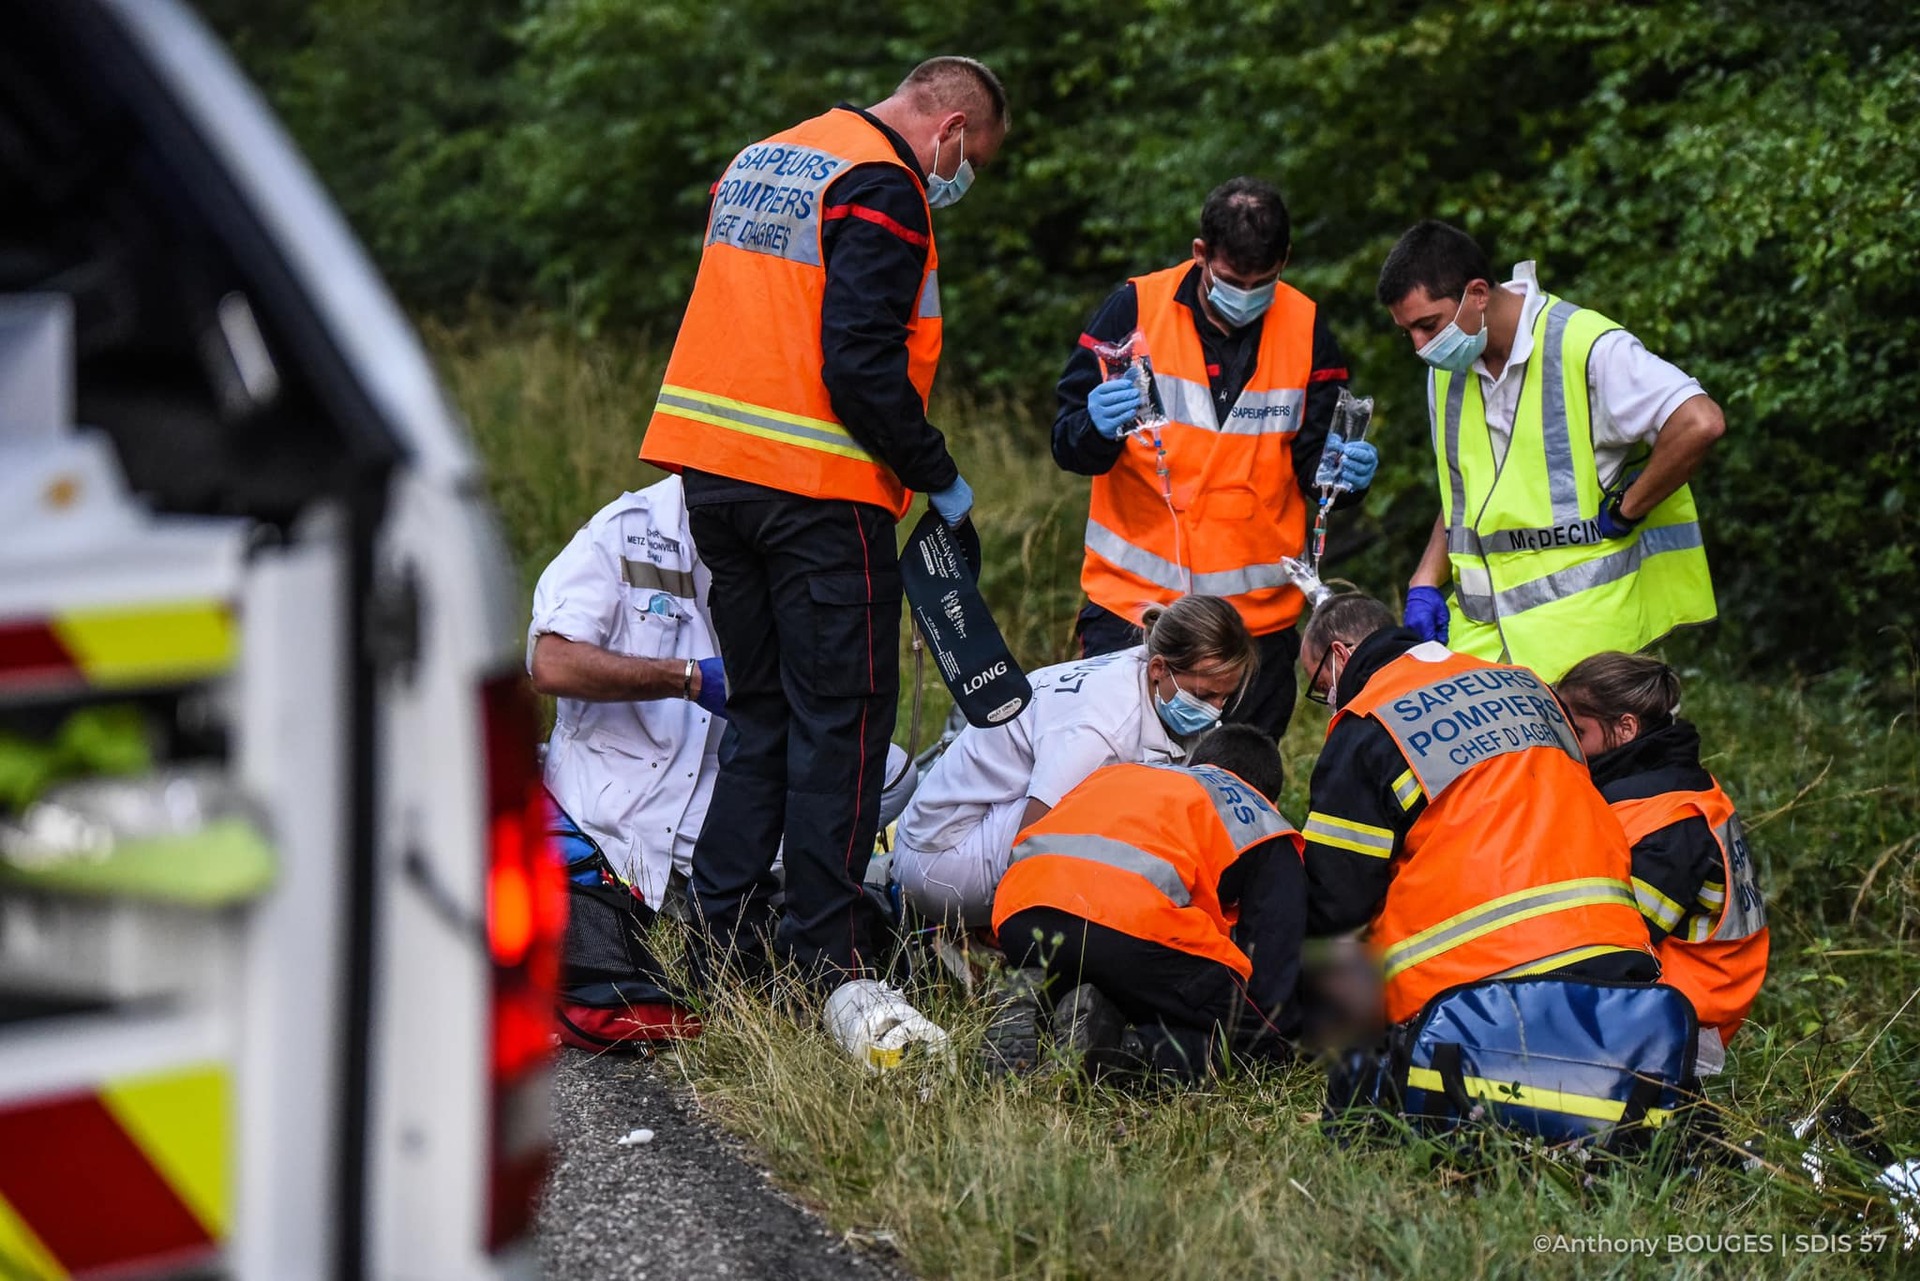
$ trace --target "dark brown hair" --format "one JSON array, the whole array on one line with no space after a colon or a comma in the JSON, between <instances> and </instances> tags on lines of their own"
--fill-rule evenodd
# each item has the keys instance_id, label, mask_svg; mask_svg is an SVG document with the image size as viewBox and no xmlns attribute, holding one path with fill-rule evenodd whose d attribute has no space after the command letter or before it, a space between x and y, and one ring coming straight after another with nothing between
<instances>
[{"instance_id":1,"label":"dark brown hair","mask_svg":"<svg viewBox=\"0 0 1920 1281\"><path fill-rule=\"evenodd\" d=\"M1562 677L1555 690L1569 712L1600 722L1608 749L1619 745L1616 734L1622 716L1635 715L1642 735L1671 725L1682 694L1678 674L1669 666L1651 655L1605 652L1580 661Z\"/></svg>"}]
</instances>

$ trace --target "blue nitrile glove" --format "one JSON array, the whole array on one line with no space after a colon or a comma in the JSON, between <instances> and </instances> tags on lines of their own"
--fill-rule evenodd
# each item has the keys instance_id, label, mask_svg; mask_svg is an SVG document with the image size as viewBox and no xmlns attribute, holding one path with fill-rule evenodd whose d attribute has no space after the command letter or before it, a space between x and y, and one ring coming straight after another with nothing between
<instances>
[{"instance_id":1,"label":"blue nitrile glove","mask_svg":"<svg viewBox=\"0 0 1920 1281\"><path fill-rule=\"evenodd\" d=\"M964 478L956 475L955 481L943 490L927 494L929 502L950 527L959 525L967 516L973 505L973 493Z\"/></svg>"},{"instance_id":2,"label":"blue nitrile glove","mask_svg":"<svg viewBox=\"0 0 1920 1281\"><path fill-rule=\"evenodd\" d=\"M1378 452L1375 446L1365 441L1358 441L1343 446L1340 460L1339 483L1352 491L1366 490L1377 472L1378 462Z\"/></svg>"},{"instance_id":3,"label":"blue nitrile glove","mask_svg":"<svg viewBox=\"0 0 1920 1281\"><path fill-rule=\"evenodd\" d=\"M1423 641L1437 641L1443 644L1447 642L1450 624L1449 611L1443 594L1439 589L1429 586L1415 586L1408 589L1403 624L1417 633Z\"/></svg>"},{"instance_id":4,"label":"blue nitrile glove","mask_svg":"<svg viewBox=\"0 0 1920 1281\"><path fill-rule=\"evenodd\" d=\"M1598 516L1598 528L1603 538L1616 539L1629 537L1645 517L1629 519L1620 514L1619 507L1625 495L1640 473L1635 471L1622 476L1613 487L1604 491L1603 499Z\"/></svg>"},{"instance_id":5,"label":"blue nitrile glove","mask_svg":"<svg viewBox=\"0 0 1920 1281\"><path fill-rule=\"evenodd\" d=\"M727 696L727 682L723 661L719 656L698 660L697 666L700 674L700 690L695 700L698 705L715 716L725 718L725 704Z\"/></svg>"},{"instance_id":6,"label":"blue nitrile glove","mask_svg":"<svg viewBox=\"0 0 1920 1281\"><path fill-rule=\"evenodd\" d=\"M1143 403L1140 389L1130 378L1120 375L1102 382L1090 393L1087 402L1090 417L1097 432L1108 440L1117 440L1121 432L1137 420Z\"/></svg>"}]
</instances>

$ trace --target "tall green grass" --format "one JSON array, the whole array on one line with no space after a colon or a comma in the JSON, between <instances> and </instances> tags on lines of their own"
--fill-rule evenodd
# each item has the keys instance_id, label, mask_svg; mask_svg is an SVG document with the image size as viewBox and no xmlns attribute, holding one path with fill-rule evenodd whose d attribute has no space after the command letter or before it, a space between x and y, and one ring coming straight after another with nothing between
<instances>
[{"instance_id":1,"label":"tall green grass","mask_svg":"<svg viewBox=\"0 0 1920 1281\"><path fill-rule=\"evenodd\" d=\"M673 1051L680 1070L711 1112L752 1141L778 1176L854 1241L897 1252L925 1276L1249 1278L1369 1275L1425 1277L1916 1274L1920 1253L1899 1254L1897 1232L1882 1253L1801 1252L1795 1236L1892 1228L1887 1205L1832 1153L1817 1185L1783 1122L1845 1097L1879 1123L1878 1137L1903 1155L1920 1156L1920 704L1912 654L1893 653L1887 671L1733 679L1708 636L1675 650L1688 683L1684 711L1700 725L1713 768L1747 816L1767 895L1774 953L1768 984L1711 1093L1730 1136L1769 1135L1756 1167L1572 1169L1508 1143L1437 1165L1430 1147L1341 1150L1314 1126L1320 1079L1309 1067L1236 1075L1203 1090L1145 1098L1083 1087L1058 1074L991 1084L970 1073L866 1077L815 1029L741 993L719 999L703 1038ZM445 330L430 334L489 464L489 481L527 584L586 517L620 491L656 478L633 459L660 375L659 353L609 340L583 343L531 322L525 328ZM947 399L935 409L976 492L987 565L983 587L1016 653L1032 667L1065 656L1075 607L1085 483L1058 473L1044 453L1044 426L1019 410ZM926 982L912 994L953 1031L963 1070L983 1028L984 1012L957 988ZM1324 719L1305 704L1288 738L1288 812L1297 816ZM1538 1238L1652 1240L1654 1254L1535 1252ZM922 742L945 714L945 691L925 676ZM1669 1253L1667 1237L1714 1237L1720 1249ZM902 690L902 739L912 691Z\"/></svg>"}]
</instances>

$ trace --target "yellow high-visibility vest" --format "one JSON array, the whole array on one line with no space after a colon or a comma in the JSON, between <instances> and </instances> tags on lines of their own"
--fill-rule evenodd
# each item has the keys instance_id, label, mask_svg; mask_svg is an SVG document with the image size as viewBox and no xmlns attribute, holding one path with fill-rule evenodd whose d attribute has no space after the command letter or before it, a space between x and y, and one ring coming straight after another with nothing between
<instances>
[{"instance_id":1,"label":"yellow high-visibility vest","mask_svg":"<svg viewBox=\"0 0 1920 1281\"><path fill-rule=\"evenodd\" d=\"M1486 659L1528 666L1551 682L1583 658L1608 650L1637 651L1682 625L1714 619L1716 608L1694 500L1685 485L1654 508L1629 537L1603 539L1598 520L1603 495L1593 448L1587 369L1596 340L1619 325L1596 313L1548 295L1532 326L1533 345L1505 458L1496 461L1478 376L1434 371L1435 455L1454 591L1449 648Z\"/></svg>"}]
</instances>

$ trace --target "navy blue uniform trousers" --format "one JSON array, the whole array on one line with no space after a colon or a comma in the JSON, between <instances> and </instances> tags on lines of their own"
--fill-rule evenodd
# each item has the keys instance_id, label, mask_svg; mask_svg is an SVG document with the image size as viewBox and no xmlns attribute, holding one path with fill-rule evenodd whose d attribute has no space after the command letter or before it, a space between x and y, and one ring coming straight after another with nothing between
<instances>
[{"instance_id":1,"label":"navy blue uniform trousers","mask_svg":"<svg viewBox=\"0 0 1920 1281\"><path fill-rule=\"evenodd\" d=\"M761 489L754 497L692 505L689 518L698 553L713 575L708 604L728 676L727 723L709 814L692 856L692 890L711 947L752 962L766 939L827 986L877 965L884 938L882 914L861 886L874 845L887 751L896 719L901 593L893 516L870 504L816 499ZM778 851L784 859L785 901L777 926L772 918L770 869Z\"/></svg>"}]
</instances>

